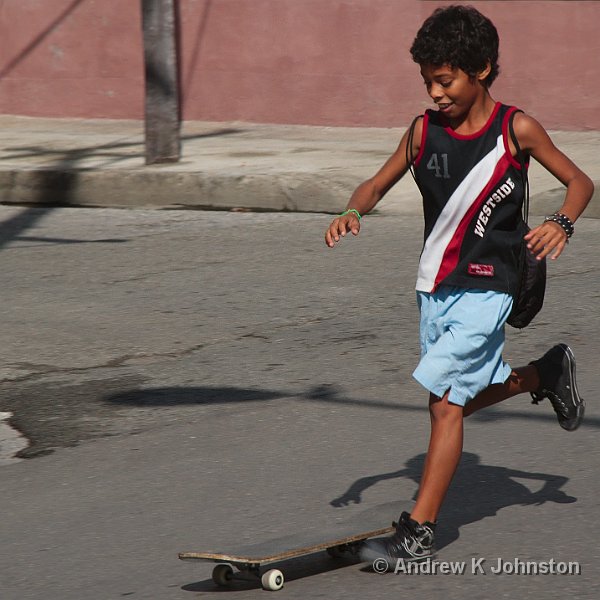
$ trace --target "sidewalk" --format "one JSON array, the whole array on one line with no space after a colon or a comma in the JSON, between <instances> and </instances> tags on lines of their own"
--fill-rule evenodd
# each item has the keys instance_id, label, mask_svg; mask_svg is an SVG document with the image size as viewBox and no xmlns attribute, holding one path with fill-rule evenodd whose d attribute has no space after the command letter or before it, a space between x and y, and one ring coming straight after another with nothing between
<instances>
[{"instance_id":1,"label":"sidewalk","mask_svg":"<svg viewBox=\"0 0 600 600\"><path fill-rule=\"evenodd\" d=\"M79 206L281 210L335 213L343 209L351 192L358 183L375 172L395 149L403 129L341 128L233 123L185 122L182 129L182 157L180 163L145 167L143 123L138 121L59 119L0 116L0 132L3 142L0 151L0 204L54 204ZM600 145L600 131L551 133L555 143L596 181L600 182L600 163L596 158ZM561 204L563 191L561 185L535 163L531 170L532 214L548 214ZM410 177L406 177L388 195L377 210L383 214L420 214L420 197ZM585 216L600 218L600 207L593 201Z\"/></svg>"}]
</instances>

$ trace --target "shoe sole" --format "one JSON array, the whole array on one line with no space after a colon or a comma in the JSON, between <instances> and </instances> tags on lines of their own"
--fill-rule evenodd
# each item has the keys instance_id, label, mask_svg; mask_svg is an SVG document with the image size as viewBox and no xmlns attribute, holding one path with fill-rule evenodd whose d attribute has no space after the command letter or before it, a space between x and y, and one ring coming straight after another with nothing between
<instances>
[{"instance_id":1,"label":"shoe sole","mask_svg":"<svg viewBox=\"0 0 600 600\"><path fill-rule=\"evenodd\" d=\"M579 394L576 381L576 363L574 355L570 347L565 344L559 344L565 353L567 359L571 384L571 400L576 409L576 416L570 419L559 420L560 426L567 431L575 431L580 425L583 419L585 411L585 403Z\"/></svg>"}]
</instances>

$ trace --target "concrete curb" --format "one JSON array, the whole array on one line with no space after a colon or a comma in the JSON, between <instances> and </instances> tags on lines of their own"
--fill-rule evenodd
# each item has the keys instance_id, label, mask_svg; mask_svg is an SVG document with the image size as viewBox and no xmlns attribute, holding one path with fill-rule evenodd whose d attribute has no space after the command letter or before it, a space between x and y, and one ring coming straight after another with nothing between
<instances>
[{"instance_id":1,"label":"concrete curb","mask_svg":"<svg viewBox=\"0 0 600 600\"><path fill-rule=\"evenodd\" d=\"M180 208L228 210L239 208L253 210L336 213L343 210L349 195L360 180L342 173L338 177L326 176L320 173L227 174L141 170L120 171L116 170L95 171L41 169L37 170L0 170L0 203L8 205L54 205L100 207L131 207Z\"/></svg>"},{"instance_id":2,"label":"concrete curb","mask_svg":"<svg viewBox=\"0 0 600 600\"><path fill-rule=\"evenodd\" d=\"M28 169L0 170L0 205L38 205L127 208L193 209L310 212L335 214L344 209L348 198L362 178L354 174L329 172L247 173L210 173L164 170L155 167L150 169L116 170L80 170ZM559 187L534 194L531 199L531 216L551 214L564 200L564 188ZM419 194L404 191L401 202L394 203L393 212L400 214L421 214ZM586 218L600 218L600 181L596 181L596 193L585 213Z\"/></svg>"}]
</instances>

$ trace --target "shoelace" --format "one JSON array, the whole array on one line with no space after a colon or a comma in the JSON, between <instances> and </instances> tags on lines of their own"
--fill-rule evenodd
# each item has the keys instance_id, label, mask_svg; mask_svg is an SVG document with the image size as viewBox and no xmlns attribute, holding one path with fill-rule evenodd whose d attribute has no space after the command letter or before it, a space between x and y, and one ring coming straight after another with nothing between
<instances>
[{"instance_id":1,"label":"shoelace","mask_svg":"<svg viewBox=\"0 0 600 600\"><path fill-rule=\"evenodd\" d=\"M548 398L552 405L555 412L568 419L568 408L566 404L563 399L554 392L549 390L543 389L541 393L535 392L531 392L532 400L532 404L539 404L543 399Z\"/></svg>"},{"instance_id":2,"label":"shoelace","mask_svg":"<svg viewBox=\"0 0 600 600\"><path fill-rule=\"evenodd\" d=\"M429 555L431 551L431 549L429 545L423 543L425 536L424 536L415 530L410 522L403 521L399 522L392 522L392 526L396 528L396 535L401 539L400 544L406 552L416 558ZM430 529L426 528L423 533L428 533Z\"/></svg>"},{"instance_id":3,"label":"shoelace","mask_svg":"<svg viewBox=\"0 0 600 600\"><path fill-rule=\"evenodd\" d=\"M559 397L555 392L543 390L546 392L547 396L551 403L555 411L563 416L568 418L568 408L566 404L563 399ZM560 409L556 406L559 405Z\"/></svg>"},{"instance_id":4,"label":"shoelace","mask_svg":"<svg viewBox=\"0 0 600 600\"><path fill-rule=\"evenodd\" d=\"M530 394L532 398L532 404L539 404L546 396L542 393L534 392L530 392Z\"/></svg>"}]
</instances>

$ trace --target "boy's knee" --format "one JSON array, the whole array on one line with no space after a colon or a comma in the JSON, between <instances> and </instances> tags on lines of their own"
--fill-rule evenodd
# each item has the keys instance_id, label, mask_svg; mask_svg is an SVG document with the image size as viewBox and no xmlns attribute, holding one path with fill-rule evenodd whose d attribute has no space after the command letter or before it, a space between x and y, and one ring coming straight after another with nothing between
<instances>
[{"instance_id":1,"label":"boy's knee","mask_svg":"<svg viewBox=\"0 0 600 600\"><path fill-rule=\"evenodd\" d=\"M459 405L451 403L448 400L449 393L448 392L441 398L431 395L430 399L429 408L431 417L436 421L449 421L453 420L462 421L463 415L463 407Z\"/></svg>"}]
</instances>

